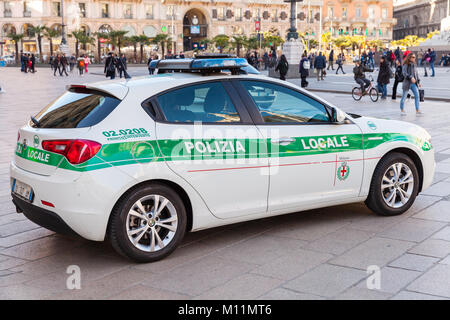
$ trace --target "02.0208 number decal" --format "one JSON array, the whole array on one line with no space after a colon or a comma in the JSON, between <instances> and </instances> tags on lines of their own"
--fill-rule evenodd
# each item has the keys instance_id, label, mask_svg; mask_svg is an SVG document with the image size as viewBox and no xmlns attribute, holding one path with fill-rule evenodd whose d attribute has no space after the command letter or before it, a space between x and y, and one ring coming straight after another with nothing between
<instances>
[{"instance_id":1,"label":"02.0208 number decal","mask_svg":"<svg viewBox=\"0 0 450 320\"><path fill-rule=\"evenodd\" d=\"M150 134L146 129L142 128L134 128L132 129L123 129L104 131L102 133L106 138L107 136L107 140L122 140L130 138L143 137L148 137L151 135Z\"/></svg>"}]
</instances>

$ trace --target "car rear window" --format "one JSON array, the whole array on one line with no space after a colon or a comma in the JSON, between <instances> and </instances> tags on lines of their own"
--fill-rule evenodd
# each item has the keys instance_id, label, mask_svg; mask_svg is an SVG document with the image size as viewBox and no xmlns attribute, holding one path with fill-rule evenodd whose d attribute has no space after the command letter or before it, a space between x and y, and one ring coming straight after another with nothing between
<instances>
[{"instance_id":1,"label":"car rear window","mask_svg":"<svg viewBox=\"0 0 450 320\"><path fill-rule=\"evenodd\" d=\"M80 128L89 127L97 124L107 117L117 106L122 101L106 93L100 91L87 89L70 89L38 113L35 117L38 121L41 128ZM33 123L32 126L37 127Z\"/></svg>"}]
</instances>

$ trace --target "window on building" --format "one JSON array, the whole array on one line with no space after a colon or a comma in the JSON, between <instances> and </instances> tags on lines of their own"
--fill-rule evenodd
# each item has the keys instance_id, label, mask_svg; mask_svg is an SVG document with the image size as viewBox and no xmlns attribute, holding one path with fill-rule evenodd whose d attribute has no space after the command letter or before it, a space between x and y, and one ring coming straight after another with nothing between
<instances>
[{"instance_id":1,"label":"window on building","mask_svg":"<svg viewBox=\"0 0 450 320\"><path fill-rule=\"evenodd\" d=\"M388 9L386 8L382 8L382 17L383 19L387 19L388 17Z\"/></svg>"},{"instance_id":2,"label":"window on building","mask_svg":"<svg viewBox=\"0 0 450 320\"><path fill-rule=\"evenodd\" d=\"M349 8L345 7L343 8L342 9L342 18L345 18L343 19L347 18L348 13L348 9Z\"/></svg>"},{"instance_id":3,"label":"window on building","mask_svg":"<svg viewBox=\"0 0 450 320\"><path fill-rule=\"evenodd\" d=\"M60 17L61 15L61 11L60 2L52 2L52 16L56 16Z\"/></svg>"},{"instance_id":4,"label":"window on building","mask_svg":"<svg viewBox=\"0 0 450 320\"><path fill-rule=\"evenodd\" d=\"M370 19L375 19L375 7L371 6L370 8L369 6L368 13Z\"/></svg>"},{"instance_id":5,"label":"window on building","mask_svg":"<svg viewBox=\"0 0 450 320\"><path fill-rule=\"evenodd\" d=\"M23 4L23 16L26 17L31 17L31 15L30 2L28 1L24 1Z\"/></svg>"},{"instance_id":6,"label":"window on building","mask_svg":"<svg viewBox=\"0 0 450 320\"><path fill-rule=\"evenodd\" d=\"M261 20L261 9L259 8L255 8L253 11L253 18L256 20Z\"/></svg>"},{"instance_id":7,"label":"window on building","mask_svg":"<svg viewBox=\"0 0 450 320\"><path fill-rule=\"evenodd\" d=\"M361 17L362 9L359 7L358 6L355 10L355 16L359 18Z\"/></svg>"},{"instance_id":8,"label":"window on building","mask_svg":"<svg viewBox=\"0 0 450 320\"><path fill-rule=\"evenodd\" d=\"M167 13L167 19L171 19L175 17L175 6L173 5L169 5L168 7L167 5L167 10L166 15Z\"/></svg>"},{"instance_id":9,"label":"window on building","mask_svg":"<svg viewBox=\"0 0 450 320\"><path fill-rule=\"evenodd\" d=\"M334 7L328 7L328 17L330 18L334 17Z\"/></svg>"},{"instance_id":10,"label":"window on building","mask_svg":"<svg viewBox=\"0 0 450 320\"><path fill-rule=\"evenodd\" d=\"M238 21L242 21L243 13L243 12L242 8L235 8L235 14L234 12L235 20Z\"/></svg>"},{"instance_id":11,"label":"window on building","mask_svg":"<svg viewBox=\"0 0 450 320\"><path fill-rule=\"evenodd\" d=\"M123 7L123 12L124 18L128 19L132 19L132 5L130 4L124 4Z\"/></svg>"},{"instance_id":12,"label":"window on building","mask_svg":"<svg viewBox=\"0 0 450 320\"><path fill-rule=\"evenodd\" d=\"M278 9L272 9L271 12L271 17L273 22L277 22L278 20Z\"/></svg>"},{"instance_id":13,"label":"window on building","mask_svg":"<svg viewBox=\"0 0 450 320\"><path fill-rule=\"evenodd\" d=\"M12 15L12 11L11 2L7 1L5 1L4 4L4 17L11 17Z\"/></svg>"},{"instance_id":14,"label":"window on building","mask_svg":"<svg viewBox=\"0 0 450 320\"><path fill-rule=\"evenodd\" d=\"M85 18L86 18L86 4L84 3L79 3L80 17Z\"/></svg>"},{"instance_id":15,"label":"window on building","mask_svg":"<svg viewBox=\"0 0 450 320\"><path fill-rule=\"evenodd\" d=\"M109 18L109 4L104 3L102 4L101 5L101 10L102 18Z\"/></svg>"},{"instance_id":16,"label":"window on building","mask_svg":"<svg viewBox=\"0 0 450 320\"><path fill-rule=\"evenodd\" d=\"M217 9L217 16L218 20L225 20L225 9L224 7L220 7L218 8Z\"/></svg>"},{"instance_id":17,"label":"window on building","mask_svg":"<svg viewBox=\"0 0 450 320\"><path fill-rule=\"evenodd\" d=\"M149 19L153 19L153 5L147 5L145 6L146 14L146 18Z\"/></svg>"}]
</instances>

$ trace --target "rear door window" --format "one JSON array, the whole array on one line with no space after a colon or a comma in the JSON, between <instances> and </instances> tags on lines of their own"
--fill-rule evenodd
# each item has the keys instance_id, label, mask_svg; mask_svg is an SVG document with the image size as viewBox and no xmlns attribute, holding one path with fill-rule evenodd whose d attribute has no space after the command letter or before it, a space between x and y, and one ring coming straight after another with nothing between
<instances>
[{"instance_id":1,"label":"rear door window","mask_svg":"<svg viewBox=\"0 0 450 320\"><path fill-rule=\"evenodd\" d=\"M173 90L163 94L157 97L158 103L167 121L171 122L190 123L194 122L215 123L228 123L241 122L240 116L226 90L220 82L210 82L201 84L192 85Z\"/></svg>"},{"instance_id":2,"label":"rear door window","mask_svg":"<svg viewBox=\"0 0 450 320\"><path fill-rule=\"evenodd\" d=\"M107 117L117 106L122 101L106 93L100 91L87 89L70 89L61 96L38 113L35 117L39 122L41 128L80 128L89 127L97 124ZM37 127L33 123L32 127Z\"/></svg>"}]
</instances>

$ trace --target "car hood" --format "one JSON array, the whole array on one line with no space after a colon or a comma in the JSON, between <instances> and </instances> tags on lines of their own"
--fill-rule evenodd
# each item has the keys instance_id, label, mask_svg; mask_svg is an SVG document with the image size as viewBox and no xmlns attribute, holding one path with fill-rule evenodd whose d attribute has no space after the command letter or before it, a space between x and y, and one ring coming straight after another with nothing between
<instances>
[{"instance_id":1,"label":"car hood","mask_svg":"<svg viewBox=\"0 0 450 320\"><path fill-rule=\"evenodd\" d=\"M402 134L407 135L414 138L426 141L430 141L431 135L423 128L415 124L404 121L383 119L376 118L363 116L350 115L352 119L360 128L363 134L376 134L391 133Z\"/></svg>"}]
</instances>

